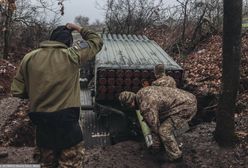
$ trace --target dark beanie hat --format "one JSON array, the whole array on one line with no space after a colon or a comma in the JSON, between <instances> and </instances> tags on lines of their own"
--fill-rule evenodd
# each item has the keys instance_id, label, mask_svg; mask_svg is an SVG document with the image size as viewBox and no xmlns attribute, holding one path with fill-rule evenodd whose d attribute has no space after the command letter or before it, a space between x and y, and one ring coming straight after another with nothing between
<instances>
[{"instance_id":1,"label":"dark beanie hat","mask_svg":"<svg viewBox=\"0 0 248 168\"><path fill-rule=\"evenodd\" d=\"M59 26L54 30L53 31L50 37L50 40L54 41L58 41L65 44L69 47L71 46L73 42L73 38L71 32L73 31L69 29L65 26Z\"/></svg>"}]
</instances>

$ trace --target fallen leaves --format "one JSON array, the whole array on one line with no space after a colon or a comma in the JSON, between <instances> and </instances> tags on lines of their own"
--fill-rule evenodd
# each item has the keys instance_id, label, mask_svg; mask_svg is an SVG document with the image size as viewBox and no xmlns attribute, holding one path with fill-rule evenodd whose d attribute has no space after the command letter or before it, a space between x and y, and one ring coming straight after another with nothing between
<instances>
[{"instance_id":1,"label":"fallen leaves","mask_svg":"<svg viewBox=\"0 0 248 168\"><path fill-rule=\"evenodd\" d=\"M219 94L221 89L222 65L222 37L219 35L214 35L207 39L206 39L197 45L193 52L185 56L182 52L174 56L174 59L184 68L185 72L185 76L186 84L194 88L194 93L202 95L211 94ZM163 26L159 27L153 29L145 29L145 34L151 38L159 44L162 48L166 48L171 45L171 43L175 42L175 35L172 36L173 33L168 33L169 31L176 32L168 29L164 24ZM240 68L240 72L242 82L241 85L241 92L242 92L248 89L248 79L244 81L243 79L248 77L248 32L242 36L242 54Z\"/></svg>"},{"instance_id":2,"label":"fallen leaves","mask_svg":"<svg viewBox=\"0 0 248 168\"><path fill-rule=\"evenodd\" d=\"M212 37L202 44L199 45L199 47L185 58L181 58L179 54L175 58L180 65L184 68L186 77L185 75L187 85L191 85L196 86L195 94L207 94L209 93L214 94L218 94L220 90L221 84L221 72L222 74L221 63L222 59L221 52L222 54L221 47L221 37L219 36L212 36Z\"/></svg>"},{"instance_id":3,"label":"fallen leaves","mask_svg":"<svg viewBox=\"0 0 248 168\"><path fill-rule=\"evenodd\" d=\"M25 100L22 100L16 112L11 115L8 120L5 124L0 131L4 132L3 133L2 137L0 137L3 141L1 145L2 146L34 146L34 138L35 134L34 133L34 129L30 120L28 116L29 104L29 102Z\"/></svg>"},{"instance_id":4,"label":"fallen leaves","mask_svg":"<svg viewBox=\"0 0 248 168\"><path fill-rule=\"evenodd\" d=\"M12 80L14 75L15 75L16 71L17 68L14 65L7 61L2 59L0 59L0 95L2 95L8 93L9 93Z\"/></svg>"},{"instance_id":5,"label":"fallen leaves","mask_svg":"<svg viewBox=\"0 0 248 168\"><path fill-rule=\"evenodd\" d=\"M177 63L184 69L185 87L184 89L186 89L195 94L198 98L205 97L208 95L214 95L213 97L217 98L221 90L221 86L222 84L221 80L222 76L222 36L218 35L214 35L209 38L199 43L194 50L190 54L186 55L182 53L177 54L173 56ZM236 104L237 106L237 113L241 114L248 113L248 56L248 33L242 35L241 59L240 70L240 84L239 93ZM174 39L168 39L169 36L166 35L166 32L160 31L152 32L147 30L147 35L153 38L158 44L164 48L167 48ZM218 103L217 99L210 101L210 104L206 104L206 100L204 99L203 103L199 105L204 105L200 108L208 107L214 104Z\"/></svg>"}]
</instances>

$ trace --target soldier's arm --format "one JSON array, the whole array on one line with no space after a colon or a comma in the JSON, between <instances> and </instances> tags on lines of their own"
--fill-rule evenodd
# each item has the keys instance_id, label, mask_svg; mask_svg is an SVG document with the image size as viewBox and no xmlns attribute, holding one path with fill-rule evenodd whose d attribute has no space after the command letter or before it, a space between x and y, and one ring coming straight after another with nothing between
<instances>
[{"instance_id":1,"label":"soldier's arm","mask_svg":"<svg viewBox=\"0 0 248 168\"><path fill-rule=\"evenodd\" d=\"M167 83L167 81L164 81L164 80L160 78L152 82L152 86L165 86Z\"/></svg>"},{"instance_id":2,"label":"soldier's arm","mask_svg":"<svg viewBox=\"0 0 248 168\"><path fill-rule=\"evenodd\" d=\"M15 76L11 85L11 92L14 97L18 97L20 98L27 99L28 97L27 91L25 85L24 78L24 74L23 67L24 69L23 61L22 61L19 67Z\"/></svg>"},{"instance_id":3,"label":"soldier's arm","mask_svg":"<svg viewBox=\"0 0 248 168\"><path fill-rule=\"evenodd\" d=\"M145 101L140 104L140 111L144 119L147 123L148 125L154 133L158 133L158 131L160 124L157 108L152 104L148 102L145 102Z\"/></svg>"},{"instance_id":4,"label":"soldier's arm","mask_svg":"<svg viewBox=\"0 0 248 168\"><path fill-rule=\"evenodd\" d=\"M153 81L151 85L152 86L158 86L156 81Z\"/></svg>"},{"instance_id":5,"label":"soldier's arm","mask_svg":"<svg viewBox=\"0 0 248 168\"><path fill-rule=\"evenodd\" d=\"M158 82L159 80L160 79L156 79L156 80L152 82L151 86L159 86Z\"/></svg>"},{"instance_id":6,"label":"soldier's arm","mask_svg":"<svg viewBox=\"0 0 248 168\"><path fill-rule=\"evenodd\" d=\"M69 29L71 25L72 26L75 26L71 28L75 30L76 30L81 34L82 38L82 40L76 41L73 46L74 47L69 48L69 52L73 53L72 54L77 56L79 64L81 64L85 62L94 58L96 54L100 51L103 45L103 42L100 36L94 32L86 28L82 28L73 24L69 24Z\"/></svg>"}]
</instances>

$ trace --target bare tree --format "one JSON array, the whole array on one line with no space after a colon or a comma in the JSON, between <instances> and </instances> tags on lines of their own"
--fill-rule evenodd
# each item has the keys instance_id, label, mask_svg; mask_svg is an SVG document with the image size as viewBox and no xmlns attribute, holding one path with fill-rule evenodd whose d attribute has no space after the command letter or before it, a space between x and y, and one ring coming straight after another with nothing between
<instances>
[{"instance_id":1,"label":"bare tree","mask_svg":"<svg viewBox=\"0 0 248 168\"><path fill-rule=\"evenodd\" d=\"M74 20L75 23L80 25L81 26L88 26L89 24L89 17L87 17L79 15L80 16L76 16Z\"/></svg>"},{"instance_id":2,"label":"bare tree","mask_svg":"<svg viewBox=\"0 0 248 168\"><path fill-rule=\"evenodd\" d=\"M13 13L16 9L15 2L15 0L3 0L0 5L1 7L1 19L3 20L2 23L1 28L3 32L2 36L3 38L3 54L2 58L7 58L7 56L9 45L9 40L10 30L8 28L10 25L12 21L12 17Z\"/></svg>"},{"instance_id":3,"label":"bare tree","mask_svg":"<svg viewBox=\"0 0 248 168\"><path fill-rule=\"evenodd\" d=\"M217 117L217 123L216 128L215 137L217 141L220 145L228 145L233 144L235 139L234 128L234 117L235 103L239 86L240 75L239 66L240 68L241 45L241 32L242 0L224 0L224 16L223 39L223 63L222 86L222 92L220 96Z\"/></svg>"},{"instance_id":4,"label":"bare tree","mask_svg":"<svg viewBox=\"0 0 248 168\"><path fill-rule=\"evenodd\" d=\"M11 45L17 45L19 36L24 33L26 29L30 30L35 28L38 29L43 26L50 27L56 24L58 20L58 16L62 11L63 0L56 1L59 2L61 7L59 11L53 7L55 1L50 1L54 3L50 3L43 0L39 0L35 3L29 0L17 0L19 1L11 0L3 0L0 4L0 26L1 32L3 32L0 36L1 36L0 40L1 44L0 48L3 48L3 54L0 53L0 57L7 59L9 52L10 45L10 41L12 41ZM53 12L54 16L53 22L49 22L47 14ZM29 34L29 39L34 38L34 34ZM37 43L29 41L28 45L33 44ZM28 33L34 32L33 30ZM23 31L17 31L21 29ZM43 28L39 30L44 30ZM39 33L44 35L43 33ZM20 45L24 47L24 45Z\"/></svg>"},{"instance_id":5,"label":"bare tree","mask_svg":"<svg viewBox=\"0 0 248 168\"><path fill-rule=\"evenodd\" d=\"M162 0L158 1L148 0L108 0L107 5L105 10L106 16L105 18L107 27L109 32L114 33L123 33L127 34L141 32L147 27L154 24L155 22L160 20L160 15L162 12L163 2Z\"/></svg>"},{"instance_id":6,"label":"bare tree","mask_svg":"<svg viewBox=\"0 0 248 168\"><path fill-rule=\"evenodd\" d=\"M100 32L104 31L105 25L104 23L97 19L96 18L95 22L93 22L90 26L91 29L95 31Z\"/></svg>"},{"instance_id":7,"label":"bare tree","mask_svg":"<svg viewBox=\"0 0 248 168\"><path fill-rule=\"evenodd\" d=\"M181 38L183 42L185 39L186 24L188 16L187 10L188 6L188 4L190 0L185 0L184 2L179 0L175 0L179 3L180 3L181 7L182 7L183 19L182 28L183 26L182 31L182 35Z\"/></svg>"},{"instance_id":8,"label":"bare tree","mask_svg":"<svg viewBox=\"0 0 248 168\"><path fill-rule=\"evenodd\" d=\"M174 20L174 24L170 24L171 26L170 30L172 30L171 35L174 42L170 45L168 45L168 50L176 48L184 51L182 52L187 52L191 50L202 40L208 37L212 34L221 32L223 14L222 9L222 0L176 0L176 3L168 10L166 11L170 11L170 16L171 20Z\"/></svg>"},{"instance_id":9,"label":"bare tree","mask_svg":"<svg viewBox=\"0 0 248 168\"><path fill-rule=\"evenodd\" d=\"M195 19L194 18L191 20L195 20L194 28L192 32L191 41L192 45L196 45L201 39L213 33L217 33L220 32L220 28L222 27L222 23L221 20L223 16L222 8L221 6L222 2L218 0L210 0L205 2L199 1L194 3L193 11L194 11L193 15L195 16Z\"/></svg>"}]
</instances>

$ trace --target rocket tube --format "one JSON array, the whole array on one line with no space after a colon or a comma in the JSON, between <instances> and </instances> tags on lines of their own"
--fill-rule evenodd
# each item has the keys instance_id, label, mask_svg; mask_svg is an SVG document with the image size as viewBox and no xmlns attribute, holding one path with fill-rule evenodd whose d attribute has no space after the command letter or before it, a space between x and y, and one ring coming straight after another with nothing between
<instances>
[{"instance_id":1,"label":"rocket tube","mask_svg":"<svg viewBox=\"0 0 248 168\"><path fill-rule=\"evenodd\" d=\"M144 121L142 116L139 110L136 110L136 114L142 130L142 132L144 136L146 144L148 148L152 146L153 145L153 141L150 128L148 126L146 122Z\"/></svg>"}]
</instances>

